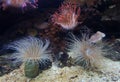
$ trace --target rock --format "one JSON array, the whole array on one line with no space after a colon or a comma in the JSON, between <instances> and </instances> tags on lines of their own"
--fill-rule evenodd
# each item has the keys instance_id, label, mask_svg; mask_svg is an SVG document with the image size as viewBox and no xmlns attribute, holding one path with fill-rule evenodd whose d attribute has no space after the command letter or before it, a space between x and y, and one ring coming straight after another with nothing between
<instances>
[{"instance_id":1,"label":"rock","mask_svg":"<svg viewBox=\"0 0 120 82\"><path fill-rule=\"evenodd\" d=\"M112 78L111 76L112 81L118 81L118 79L120 79L119 77L113 76Z\"/></svg>"},{"instance_id":2,"label":"rock","mask_svg":"<svg viewBox=\"0 0 120 82\"><path fill-rule=\"evenodd\" d=\"M27 30L27 34L31 36L36 36L37 34L37 30L33 29L34 28L30 28L28 29Z\"/></svg>"},{"instance_id":3,"label":"rock","mask_svg":"<svg viewBox=\"0 0 120 82\"><path fill-rule=\"evenodd\" d=\"M37 28L40 29L45 29L49 27L47 26L51 25L47 22L43 22L43 23L33 25Z\"/></svg>"},{"instance_id":4,"label":"rock","mask_svg":"<svg viewBox=\"0 0 120 82\"><path fill-rule=\"evenodd\" d=\"M116 39L116 40L108 45L105 46L105 49L107 49L107 54L105 54L105 57L109 58L115 61L119 61L120 59L120 39Z\"/></svg>"}]
</instances>

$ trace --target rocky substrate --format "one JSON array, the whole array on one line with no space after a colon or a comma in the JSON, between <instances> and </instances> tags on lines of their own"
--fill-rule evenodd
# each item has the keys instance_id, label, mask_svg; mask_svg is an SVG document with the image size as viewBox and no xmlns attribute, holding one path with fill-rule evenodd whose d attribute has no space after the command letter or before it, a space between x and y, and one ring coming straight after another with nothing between
<instances>
[{"instance_id":1,"label":"rocky substrate","mask_svg":"<svg viewBox=\"0 0 120 82\"><path fill-rule=\"evenodd\" d=\"M46 70L39 74L36 78L32 79L26 78L24 73L23 66L20 67L20 68L13 71L12 72L1 77L0 78L0 82L120 82L120 62L118 61L114 61L107 59L105 59L102 65L98 70L92 71L87 71L81 67L79 66L75 66L67 67L59 68L53 65L49 70Z\"/></svg>"}]
</instances>

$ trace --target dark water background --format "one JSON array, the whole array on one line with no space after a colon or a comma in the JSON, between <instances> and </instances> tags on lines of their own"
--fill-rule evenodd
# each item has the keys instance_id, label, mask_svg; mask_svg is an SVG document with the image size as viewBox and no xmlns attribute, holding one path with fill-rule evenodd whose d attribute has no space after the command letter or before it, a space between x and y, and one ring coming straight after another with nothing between
<instances>
[{"instance_id":1,"label":"dark water background","mask_svg":"<svg viewBox=\"0 0 120 82\"><path fill-rule=\"evenodd\" d=\"M56 8L64 1L62 0L50 0L52 1L48 0L39 0L38 5L39 8L36 10L32 10L28 11L23 14L24 13L18 13L20 12L16 13L12 13L16 11L8 12L10 11L2 11L2 8L0 11L0 36L2 33L3 35L5 31L9 28L10 28L17 23L21 22L21 21L30 19L34 17L35 15L34 11L35 12L38 11L39 13L43 13L42 12L47 10L47 8Z\"/></svg>"},{"instance_id":2,"label":"dark water background","mask_svg":"<svg viewBox=\"0 0 120 82\"><path fill-rule=\"evenodd\" d=\"M47 8L58 8L64 0L39 0L38 4L39 8L37 10L33 10L25 12L24 14L22 13L12 13L8 11L4 11L0 10L0 35L4 34L7 29L10 28L17 23L21 22L21 21L30 19L34 17L35 15L34 11L35 12L38 11L39 13L43 13L42 12L47 10ZM96 16L93 20L93 21L91 20L87 20L85 24L90 28L95 28L92 30L99 30L103 31L107 33L115 34L115 36L119 35L120 29L120 25L118 21L106 21L100 22L102 21L97 21L95 20L99 18L97 17ZM103 5L99 6L98 5L98 10L102 12L106 9L108 4L103 3ZM94 21L96 21L97 22L92 22Z\"/></svg>"}]
</instances>

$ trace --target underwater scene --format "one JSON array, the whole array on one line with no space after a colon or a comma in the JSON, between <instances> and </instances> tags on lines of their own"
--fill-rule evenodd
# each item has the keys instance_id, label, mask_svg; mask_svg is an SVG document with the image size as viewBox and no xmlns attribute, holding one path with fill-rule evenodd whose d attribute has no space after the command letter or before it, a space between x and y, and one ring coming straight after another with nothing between
<instances>
[{"instance_id":1,"label":"underwater scene","mask_svg":"<svg viewBox=\"0 0 120 82\"><path fill-rule=\"evenodd\" d=\"M0 0L0 82L120 82L120 0Z\"/></svg>"}]
</instances>

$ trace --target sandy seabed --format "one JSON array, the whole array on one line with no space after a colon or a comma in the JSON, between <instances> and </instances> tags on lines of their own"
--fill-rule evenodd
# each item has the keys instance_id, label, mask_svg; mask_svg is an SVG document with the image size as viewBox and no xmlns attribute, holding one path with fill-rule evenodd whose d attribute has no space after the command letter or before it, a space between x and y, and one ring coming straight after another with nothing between
<instances>
[{"instance_id":1,"label":"sandy seabed","mask_svg":"<svg viewBox=\"0 0 120 82\"><path fill-rule=\"evenodd\" d=\"M0 82L120 82L120 62L118 61L114 61L107 59L105 59L103 63L104 67L103 65L98 71L87 71L82 68L83 67L77 66L67 67L59 68L55 66L53 66L53 67L49 69L44 71L37 76L37 77L33 79L29 79L25 77L24 73L23 66L20 67L20 69L17 69L8 74L4 75L5 76L0 77Z\"/></svg>"}]
</instances>

